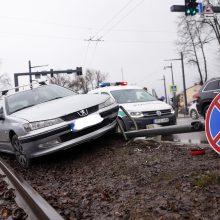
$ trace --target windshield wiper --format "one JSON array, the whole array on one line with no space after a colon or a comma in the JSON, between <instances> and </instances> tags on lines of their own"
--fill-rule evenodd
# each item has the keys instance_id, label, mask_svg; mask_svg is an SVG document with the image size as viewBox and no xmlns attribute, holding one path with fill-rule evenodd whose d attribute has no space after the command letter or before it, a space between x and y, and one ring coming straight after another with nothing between
<instances>
[{"instance_id":1,"label":"windshield wiper","mask_svg":"<svg viewBox=\"0 0 220 220\"><path fill-rule=\"evenodd\" d=\"M57 97L53 98L46 101L50 101L62 98L64 97Z\"/></svg>"},{"instance_id":2,"label":"windshield wiper","mask_svg":"<svg viewBox=\"0 0 220 220\"><path fill-rule=\"evenodd\" d=\"M64 97L54 97L56 98L49 99L44 101L40 103L39 104L47 102L58 99L62 98Z\"/></svg>"},{"instance_id":3,"label":"windshield wiper","mask_svg":"<svg viewBox=\"0 0 220 220\"><path fill-rule=\"evenodd\" d=\"M34 104L32 105L26 106L16 110L11 113L11 114L19 111L30 107L35 106Z\"/></svg>"}]
</instances>

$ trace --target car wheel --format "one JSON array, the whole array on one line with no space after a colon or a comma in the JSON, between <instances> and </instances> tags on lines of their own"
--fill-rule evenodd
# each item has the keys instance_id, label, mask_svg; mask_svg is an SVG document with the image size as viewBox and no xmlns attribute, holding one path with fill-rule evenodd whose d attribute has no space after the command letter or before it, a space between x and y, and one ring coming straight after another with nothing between
<instances>
[{"instance_id":1,"label":"car wheel","mask_svg":"<svg viewBox=\"0 0 220 220\"><path fill-rule=\"evenodd\" d=\"M198 115L196 111L195 110L191 110L190 113L190 117L193 119L198 119Z\"/></svg>"},{"instance_id":2,"label":"car wheel","mask_svg":"<svg viewBox=\"0 0 220 220\"><path fill-rule=\"evenodd\" d=\"M209 105L206 105L203 111L203 118L206 119L207 112L209 107Z\"/></svg>"},{"instance_id":3,"label":"car wheel","mask_svg":"<svg viewBox=\"0 0 220 220\"><path fill-rule=\"evenodd\" d=\"M125 125L124 122L122 121L122 119L119 119L117 120L118 123L117 123L117 126L116 126L116 133L120 134L123 133L121 132L121 128L122 128L123 130L126 131ZM122 127L120 128L120 127Z\"/></svg>"},{"instance_id":4,"label":"car wheel","mask_svg":"<svg viewBox=\"0 0 220 220\"><path fill-rule=\"evenodd\" d=\"M14 134L11 141L13 147L15 151L15 155L17 160L22 167L26 168L30 166L30 160L26 155L23 150L23 148L19 140L18 139L17 135Z\"/></svg>"}]
</instances>

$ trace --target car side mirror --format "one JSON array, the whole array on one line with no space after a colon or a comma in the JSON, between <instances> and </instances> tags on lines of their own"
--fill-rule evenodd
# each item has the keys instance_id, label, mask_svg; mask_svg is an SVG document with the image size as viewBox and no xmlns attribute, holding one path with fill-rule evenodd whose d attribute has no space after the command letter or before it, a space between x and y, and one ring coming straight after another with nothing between
<instances>
[{"instance_id":1,"label":"car side mirror","mask_svg":"<svg viewBox=\"0 0 220 220\"><path fill-rule=\"evenodd\" d=\"M3 107L1 107L0 110L0 120L4 120L5 119L4 114Z\"/></svg>"}]
</instances>

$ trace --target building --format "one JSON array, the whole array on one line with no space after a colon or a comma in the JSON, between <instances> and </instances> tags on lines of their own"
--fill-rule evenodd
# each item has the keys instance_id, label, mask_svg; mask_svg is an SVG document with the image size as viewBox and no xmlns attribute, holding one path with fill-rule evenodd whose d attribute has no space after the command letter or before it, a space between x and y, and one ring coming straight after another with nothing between
<instances>
[{"instance_id":1,"label":"building","mask_svg":"<svg viewBox=\"0 0 220 220\"><path fill-rule=\"evenodd\" d=\"M194 99L193 96L197 93L198 93L200 89L203 86L198 83L195 84L192 86L186 89L187 103L188 106ZM184 108L185 106L184 93L182 92L177 95L179 99L179 109L180 113Z\"/></svg>"}]
</instances>

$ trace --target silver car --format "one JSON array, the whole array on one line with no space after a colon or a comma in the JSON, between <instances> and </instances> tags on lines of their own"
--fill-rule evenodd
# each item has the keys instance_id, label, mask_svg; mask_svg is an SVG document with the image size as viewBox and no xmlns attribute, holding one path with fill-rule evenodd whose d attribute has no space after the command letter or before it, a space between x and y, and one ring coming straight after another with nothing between
<instances>
[{"instance_id":1,"label":"silver car","mask_svg":"<svg viewBox=\"0 0 220 220\"><path fill-rule=\"evenodd\" d=\"M44 85L34 88L19 92L15 92L9 95L7 91L2 92L0 99L0 151L15 154L18 161L23 167L28 167L31 159L37 157L66 149L68 148L96 138L115 128L118 110L118 106L113 99L106 95L83 94L79 95L69 89L56 85Z\"/></svg>"}]
</instances>

